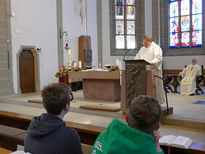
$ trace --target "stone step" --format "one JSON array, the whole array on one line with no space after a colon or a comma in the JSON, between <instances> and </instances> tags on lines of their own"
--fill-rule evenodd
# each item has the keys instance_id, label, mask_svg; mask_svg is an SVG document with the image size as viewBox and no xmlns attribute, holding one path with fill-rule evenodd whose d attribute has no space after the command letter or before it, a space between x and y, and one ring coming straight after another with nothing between
<instances>
[{"instance_id":1,"label":"stone step","mask_svg":"<svg viewBox=\"0 0 205 154\"><path fill-rule=\"evenodd\" d=\"M122 119L124 118L121 111L116 112L102 111L96 110L92 110L88 109L80 108L77 106L73 106L71 105L70 111L73 112L84 114L94 115L101 116L110 117L115 118Z\"/></svg>"},{"instance_id":2,"label":"stone step","mask_svg":"<svg viewBox=\"0 0 205 154\"><path fill-rule=\"evenodd\" d=\"M191 118L193 119L188 118L175 115L170 115L166 117L163 117L161 120L161 122L162 124L176 126L182 127L193 128L203 130L205 130L205 122L203 121L201 121L197 119Z\"/></svg>"}]
</instances>

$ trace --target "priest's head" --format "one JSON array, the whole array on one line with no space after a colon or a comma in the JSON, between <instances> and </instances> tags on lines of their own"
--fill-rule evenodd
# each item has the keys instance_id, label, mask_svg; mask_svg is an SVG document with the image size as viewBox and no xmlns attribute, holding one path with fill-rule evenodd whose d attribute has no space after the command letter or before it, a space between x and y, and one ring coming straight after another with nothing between
<instances>
[{"instance_id":1,"label":"priest's head","mask_svg":"<svg viewBox=\"0 0 205 154\"><path fill-rule=\"evenodd\" d=\"M143 39L143 44L145 48L147 48L151 45L152 41L152 38L148 36L144 36Z\"/></svg>"},{"instance_id":2,"label":"priest's head","mask_svg":"<svg viewBox=\"0 0 205 154\"><path fill-rule=\"evenodd\" d=\"M197 59L196 58L192 58L192 65L198 64L197 63Z\"/></svg>"},{"instance_id":3,"label":"priest's head","mask_svg":"<svg viewBox=\"0 0 205 154\"><path fill-rule=\"evenodd\" d=\"M69 111L70 105L70 91L71 93L70 87L65 84L61 83L53 83L43 88L41 96L42 96L42 99L43 105L46 110L48 114L50 114L58 116L58 117L63 119L64 115Z\"/></svg>"},{"instance_id":4,"label":"priest's head","mask_svg":"<svg viewBox=\"0 0 205 154\"><path fill-rule=\"evenodd\" d=\"M161 108L157 100L152 97L143 95L141 95L139 96L134 98L130 104L128 116L128 125L131 126L131 127L144 132L148 134L153 135L154 131L159 129L159 124L161 113Z\"/></svg>"}]
</instances>

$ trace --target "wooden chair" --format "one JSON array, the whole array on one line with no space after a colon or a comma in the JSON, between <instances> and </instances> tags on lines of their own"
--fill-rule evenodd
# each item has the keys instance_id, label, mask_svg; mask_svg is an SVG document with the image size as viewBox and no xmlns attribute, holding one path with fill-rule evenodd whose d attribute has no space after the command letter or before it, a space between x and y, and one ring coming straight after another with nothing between
<instances>
[{"instance_id":1,"label":"wooden chair","mask_svg":"<svg viewBox=\"0 0 205 154\"><path fill-rule=\"evenodd\" d=\"M204 82L203 81L203 75L204 77L203 71L203 65L201 65L201 70L202 74L200 76L196 78L196 90L195 91L197 95L199 95L201 91L201 94L205 94L204 93L200 86L199 87L200 83Z\"/></svg>"},{"instance_id":2,"label":"wooden chair","mask_svg":"<svg viewBox=\"0 0 205 154\"><path fill-rule=\"evenodd\" d=\"M170 83L172 80L172 76L167 75L165 76L164 77L164 89L168 94L170 89L171 92L173 92L172 87L171 89Z\"/></svg>"}]
</instances>

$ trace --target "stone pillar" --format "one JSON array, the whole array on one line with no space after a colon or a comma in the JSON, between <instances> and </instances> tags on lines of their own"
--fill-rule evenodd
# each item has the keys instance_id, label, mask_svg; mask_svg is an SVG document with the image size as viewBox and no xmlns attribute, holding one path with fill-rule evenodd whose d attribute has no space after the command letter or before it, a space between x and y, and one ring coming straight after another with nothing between
<instances>
[{"instance_id":1,"label":"stone pillar","mask_svg":"<svg viewBox=\"0 0 205 154\"><path fill-rule=\"evenodd\" d=\"M13 90L13 86L12 69L12 65L11 61L12 61L11 42L11 28L10 17L11 13L10 4L10 0L0 0L0 88L0 95L9 95L14 93Z\"/></svg>"},{"instance_id":2,"label":"stone pillar","mask_svg":"<svg viewBox=\"0 0 205 154\"><path fill-rule=\"evenodd\" d=\"M145 0L145 35L151 36L152 38L152 0Z\"/></svg>"}]
</instances>

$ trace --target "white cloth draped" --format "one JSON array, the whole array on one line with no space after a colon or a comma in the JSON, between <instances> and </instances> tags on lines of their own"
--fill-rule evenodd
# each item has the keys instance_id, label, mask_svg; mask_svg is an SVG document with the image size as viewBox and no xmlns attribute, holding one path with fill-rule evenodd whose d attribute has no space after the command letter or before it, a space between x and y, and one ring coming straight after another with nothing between
<instances>
[{"instance_id":1,"label":"white cloth draped","mask_svg":"<svg viewBox=\"0 0 205 154\"><path fill-rule=\"evenodd\" d=\"M153 42L152 42L150 46L148 48L142 47L134 59L142 59L150 63L155 65L157 69L154 69L154 75L156 75L162 77L162 67L161 69L162 61L162 51L160 47L161 46L159 46ZM161 79L157 78L155 78L156 86L156 91L157 99L160 104L163 104L165 101L165 94L163 85L163 81Z\"/></svg>"},{"instance_id":2,"label":"white cloth draped","mask_svg":"<svg viewBox=\"0 0 205 154\"><path fill-rule=\"evenodd\" d=\"M180 72L180 74L182 77L183 78L180 84L181 88L180 86L180 93L185 95L189 95L195 92L196 86L196 74L201 75L201 70L200 66L196 64L194 65L191 64L189 65L185 68L184 68L182 72Z\"/></svg>"}]
</instances>

